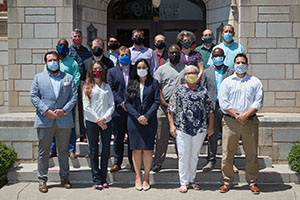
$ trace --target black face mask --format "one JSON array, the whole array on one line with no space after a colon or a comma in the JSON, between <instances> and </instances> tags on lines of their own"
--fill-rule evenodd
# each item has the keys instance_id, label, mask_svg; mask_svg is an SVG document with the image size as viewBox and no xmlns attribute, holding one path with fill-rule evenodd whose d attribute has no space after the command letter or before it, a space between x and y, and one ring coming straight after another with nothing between
<instances>
[{"instance_id":1,"label":"black face mask","mask_svg":"<svg viewBox=\"0 0 300 200\"><path fill-rule=\"evenodd\" d=\"M100 47L96 47L93 49L92 50L93 55L98 57L102 55L103 53L103 49L99 48Z\"/></svg>"},{"instance_id":2,"label":"black face mask","mask_svg":"<svg viewBox=\"0 0 300 200\"><path fill-rule=\"evenodd\" d=\"M156 48L158 49L162 49L166 47L165 43L162 41L158 41L155 45Z\"/></svg>"},{"instance_id":3,"label":"black face mask","mask_svg":"<svg viewBox=\"0 0 300 200\"><path fill-rule=\"evenodd\" d=\"M143 38L139 37L136 37L132 39L133 43L137 45L141 45L143 42Z\"/></svg>"},{"instance_id":4,"label":"black face mask","mask_svg":"<svg viewBox=\"0 0 300 200\"><path fill-rule=\"evenodd\" d=\"M212 42L213 41L213 37L210 35L208 35L204 37L204 43L208 44Z\"/></svg>"},{"instance_id":5,"label":"black face mask","mask_svg":"<svg viewBox=\"0 0 300 200\"><path fill-rule=\"evenodd\" d=\"M173 55L169 56L169 59L172 64L176 64L179 63L180 59L180 55Z\"/></svg>"},{"instance_id":6,"label":"black face mask","mask_svg":"<svg viewBox=\"0 0 300 200\"><path fill-rule=\"evenodd\" d=\"M114 50L118 49L119 46L118 43L112 43L108 46L110 50L111 49Z\"/></svg>"}]
</instances>

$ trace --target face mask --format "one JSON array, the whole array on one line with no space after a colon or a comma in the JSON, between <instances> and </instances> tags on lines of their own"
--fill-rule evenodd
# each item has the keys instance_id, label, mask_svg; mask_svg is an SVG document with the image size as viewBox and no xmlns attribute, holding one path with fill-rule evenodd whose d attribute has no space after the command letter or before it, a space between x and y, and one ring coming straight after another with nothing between
<instances>
[{"instance_id":1,"label":"face mask","mask_svg":"<svg viewBox=\"0 0 300 200\"><path fill-rule=\"evenodd\" d=\"M247 64L235 64L234 67L235 72L239 74L243 74L247 72L248 66Z\"/></svg>"},{"instance_id":2,"label":"face mask","mask_svg":"<svg viewBox=\"0 0 300 200\"><path fill-rule=\"evenodd\" d=\"M213 40L213 39L212 35L208 35L204 37L204 43L208 44L212 42Z\"/></svg>"},{"instance_id":3,"label":"face mask","mask_svg":"<svg viewBox=\"0 0 300 200\"><path fill-rule=\"evenodd\" d=\"M138 68L137 73L140 78L145 77L148 73L147 69L139 69Z\"/></svg>"},{"instance_id":4,"label":"face mask","mask_svg":"<svg viewBox=\"0 0 300 200\"><path fill-rule=\"evenodd\" d=\"M166 45L165 44L163 41L158 41L155 45L155 46L157 49L161 49L165 48Z\"/></svg>"},{"instance_id":5,"label":"face mask","mask_svg":"<svg viewBox=\"0 0 300 200\"><path fill-rule=\"evenodd\" d=\"M223 37L226 42L228 42L232 41L233 35L232 33L225 33Z\"/></svg>"},{"instance_id":6,"label":"face mask","mask_svg":"<svg viewBox=\"0 0 300 200\"><path fill-rule=\"evenodd\" d=\"M187 82L187 83L191 84L195 83L198 77L196 74L188 74L190 75L186 75L185 78Z\"/></svg>"},{"instance_id":7,"label":"face mask","mask_svg":"<svg viewBox=\"0 0 300 200\"><path fill-rule=\"evenodd\" d=\"M223 65L224 61L224 57L218 56L219 57L214 57L213 60L213 62L215 66L219 66Z\"/></svg>"},{"instance_id":8,"label":"face mask","mask_svg":"<svg viewBox=\"0 0 300 200\"><path fill-rule=\"evenodd\" d=\"M99 48L100 47L96 47L92 49L93 55L98 57L102 55L103 53L103 49Z\"/></svg>"},{"instance_id":9,"label":"face mask","mask_svg":"<svg viewBox=\"0 0 300 200\"><path fill-rule=\"evenodd\" d=\"M124 66L126 66L131 63L131 57L129 56L123 56L119 58L120 63Z\"/></svg>"},{"instance_id":10,"label":"face mask","mask_svg":"<svg viewBox=\"0 0 300 200\"><path fill-rule=\"evenodd\" d=\"M66 55L69 50L68 48L63 45L59 46L57 46L56 49L59 55Z\"/></svg>"},{"instance_id":11,"label":"face mask","mask_svg":"<svg viewBox=\"0 0 300 200\"><path fill-rule=\"evenodd\" d=\"M141 45L143 42L143 38L139 37L135 37L134 39L133 37L133 43L137 45Z\"/></svg>"},{"instance_id":12,"label":"face mask","mask_svg":"<svg viewBox=\"0 0 300 200\"><path fill-rule=\"evenodd\" d=\"M182 45L185 49L189 49L191 46L192 42L190 41L186 41L188 42L183 42Z\"/></svg>"},{"instance_id":13,"label":"face mask","mask_svg":"<svg viewBox=\"0 0 300 200\"><path fill-rule=\"evenodd\" d=\"M59 68L58 62L56 61L52 61L47 63L48 69L54 72L58 70Z\"/></svg>"},{"instance_id":14,"label":"face mask","mask_svg":"<svg viewBox=\"0 0 300 200\"><path fill-rule=\"evenodd\" d=\"M93 71L92 73L94 78L101 78L102 74L103 76L103 71Z\"/></svg>"},{"instance_id":15,"label":"face mask","mask_svg":"<svg viewBox=\"0 0 300 200\"><path fill-rule=\"evenodd\" d=\"M78 37L76 38L72 38L72 42L73 42L75 46L80 46L82 42L82 37Z\"/></svg>"},{"instance_id":16,"label":"face mask","mask_svg":"<svg viewBox=\"0 0 300 200\"><path fill-rule=\"evenodd\" d=\"M118 49L118 43L112 43L108 46L109 48L110 49L114 50Z\"/></svg>"},{"instance_id":17,"label":"face mask","mask_svg":"<svg viewBox=\"0 0 300 200\"><path fill-rule=\"evenodd\" d=\"M180 59L180 55L173 55L169 56L169 59L172 64L176 64L179 63Z\"/></svg>"}]
</instances>

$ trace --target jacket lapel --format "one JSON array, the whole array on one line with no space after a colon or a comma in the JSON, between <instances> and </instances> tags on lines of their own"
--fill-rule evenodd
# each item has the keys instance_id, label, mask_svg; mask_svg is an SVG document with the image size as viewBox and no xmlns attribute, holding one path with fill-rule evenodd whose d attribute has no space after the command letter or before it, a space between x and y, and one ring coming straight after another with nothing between
<instances>
[{"instance_id":1,"label":"jacket lapel","mask_svg":"<svg viewBox=\"0 0 300 200\"><path fill-rule=\"evenodd\" d=\"M59 92L57 98L58 99L63 88L64 81L63 78L64 77L62 73L63 72L60 72L60 76L61 78L60 83L60 87Z\"/></svg>"}]
</instances>

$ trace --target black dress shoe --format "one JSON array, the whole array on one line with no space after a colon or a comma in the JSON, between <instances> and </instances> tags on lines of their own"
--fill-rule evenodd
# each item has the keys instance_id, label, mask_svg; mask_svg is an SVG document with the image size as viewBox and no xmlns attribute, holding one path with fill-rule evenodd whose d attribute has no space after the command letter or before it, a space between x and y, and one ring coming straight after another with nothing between
<instances>
[{"instance_id":1,"label":"black dress shoe","mask_svg":"<svg viewBox=\"0 0 300 200\"><path fill-rule=\"evenodd\" d=\"M157 164L155 164L154 166L153 164L152 171L155 172L159 172L161 170L161 166Z\"/></svg>"},{"instance_id":2,"label":"black dress shoe","mask_svg":"<svg viewBox=\"0 0 300 200\"><path fill-rule=\"evenodd\" d=\"M64 188L68 189L72 188L72 186L69 180L67 179L65 179L61 181L61 183L64 187Z\"/></svg>"}]
</instances>

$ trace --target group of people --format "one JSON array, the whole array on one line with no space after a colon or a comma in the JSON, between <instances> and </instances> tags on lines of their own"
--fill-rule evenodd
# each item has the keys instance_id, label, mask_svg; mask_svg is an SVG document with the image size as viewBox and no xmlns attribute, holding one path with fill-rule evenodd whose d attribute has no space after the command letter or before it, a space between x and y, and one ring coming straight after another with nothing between
<instances>
[{"instance_id":1,"label":"group of people","mask_svg":"<svg viewBox=\"0 0 300 200\"><path fill-rule=\"evenodd\" d=\"M218 135L223 128L222 143L222 166L223 184L220 188L219 192L227 192L234 178L234 156L239 140L242 140L246 156L246 179L253 193L258 194L260 190L257 186L258 170L257 152L258 138L258 120L255 113L262 107L263 92L261 81L247 73L248 61L244 48L233 40L234 34L234 27L229 24L224 26L222 34L223 42L217 45L213 44L214 36L212 30L205 29L202 36L203 44L195 49L191 48L196 39L191 31L181 31L177 37L177 43L166 48L166 37L159 33L154 39L155 50L143 46L144 32L138 28L132 31L133 46L129 48L120 44L115 36L109 37L107 45L109 50L104 52L104 41L99 38L93 39L90 51L82 45L82 32L76 28L71 35L73 44L69 47L66 39L59 40L55 51L47 52L44 57L46 68L44 72L35 75L31 88L31 100L36 109L35 125L39 139L38 164L39 191L44 193L48 191L47 180L49 157L57 156L51 145L54 136L57 143L61 182L67 189L72 187L69 178L69 166L68 157L76 158L75 149L76 135L74 127L74 117L76 101L78 105L80 127L80 140L89 144L93 188L101 190L109 186L107 179L108 162L110 155L110 143L112 135L114 139L113 153L114 162L110 172L116 172L121 169L124 151L124 137L128 135L128 157L131 168L136 173L135 188L140 191L150 189L149 171L159 172L162 168L168 146L170 135L175 138L178 155L178 162L180 186L179 191L185 193L190 189L201 190L195 179L199 154L204 140L208 138L208 152L207 163L203 168L204 173L215 168ZM99 134L102 145L100 166L98 152ZM143 180L141 173L142 165L144 173Z\"/></svg>"}]
</instances>

